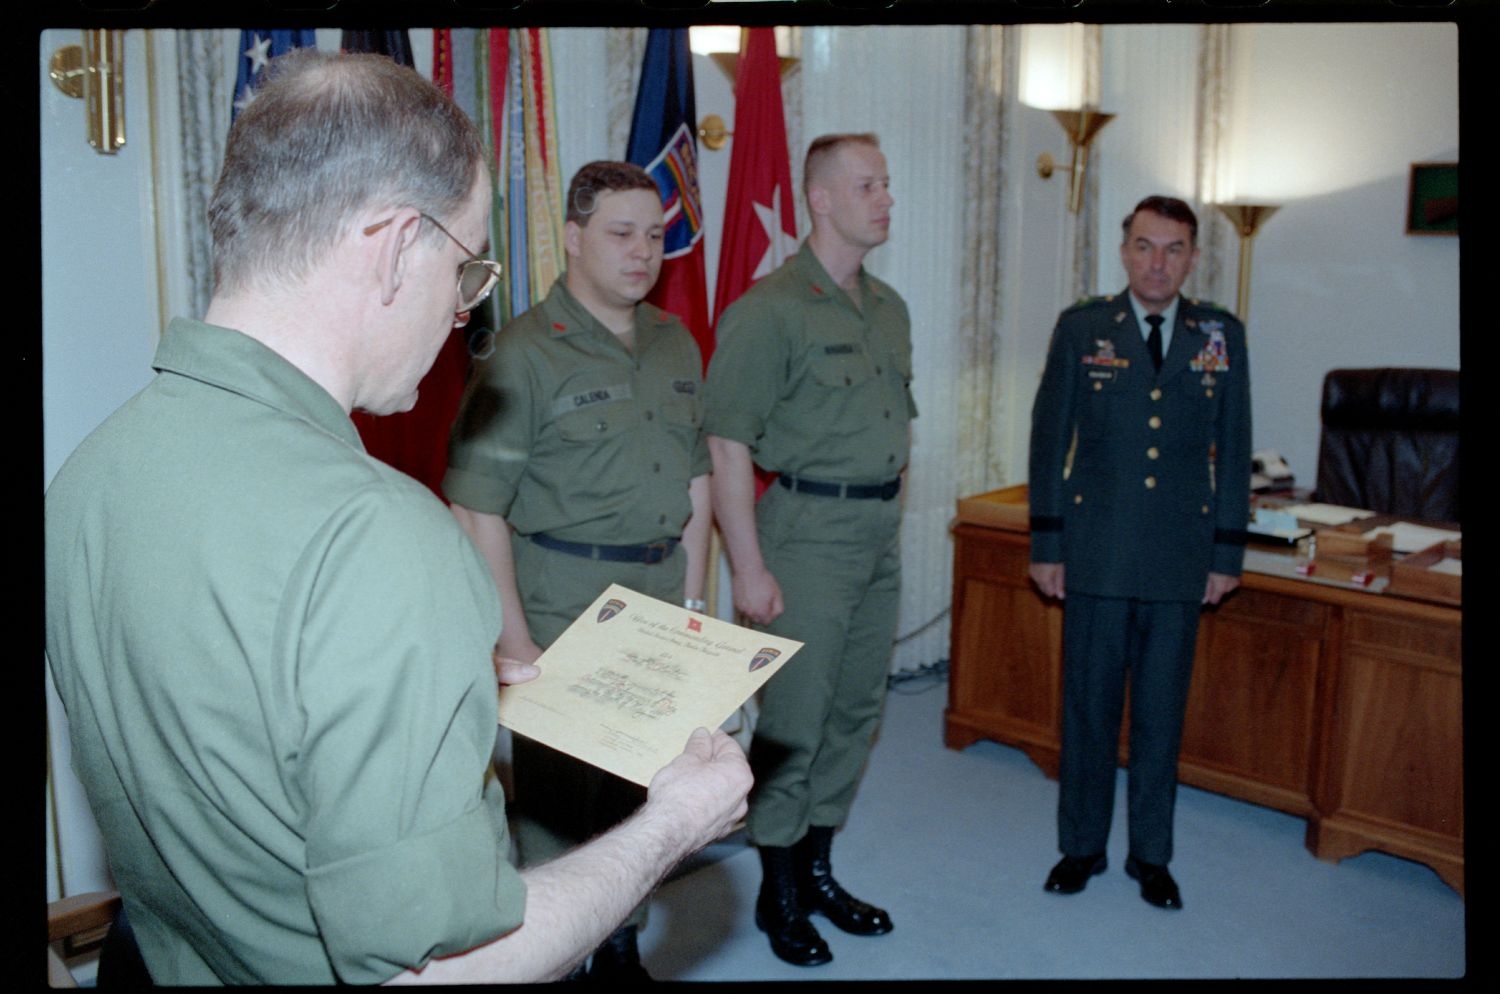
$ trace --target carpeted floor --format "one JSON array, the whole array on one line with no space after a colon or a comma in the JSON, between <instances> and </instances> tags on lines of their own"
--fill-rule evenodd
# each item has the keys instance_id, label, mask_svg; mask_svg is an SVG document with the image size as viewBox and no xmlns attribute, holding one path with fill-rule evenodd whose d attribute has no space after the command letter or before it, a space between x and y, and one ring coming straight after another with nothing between
<instances>
[{"instance_id":1,"label":"carpeted floor","mask_svg":"<svg viewBox=\"0 0 1500 994\"><path fill-rule=\"evenodd\" d=\"M760 877L758 859L739 836L717 844L658 892L642 942L643 959L654 977L664 980L709 981L1030 978L1455 978L1466 973L1465 903L1426 866L1372 851L1336 864L1319 861L1303 847L1304 821L1288 815L1189 787L1179 788L1173 873L1182 889L1185 910L1170 913L1144 904L1135 882L1125 877L1124 771L1120 772L1108 871L1072 897L1044 893L1041 886L1055 858L1056 785L1019 751L988 742L955 753L941 745L946 683L932 681L891 691L881 732L848 826L834 840L836 877L855 894L890 910L896 930L876 939L845 935L821 918L813 918L833 950L834 962L817 968L794 968L773 957L750 912Z\"/></svg>"}]
</instances>

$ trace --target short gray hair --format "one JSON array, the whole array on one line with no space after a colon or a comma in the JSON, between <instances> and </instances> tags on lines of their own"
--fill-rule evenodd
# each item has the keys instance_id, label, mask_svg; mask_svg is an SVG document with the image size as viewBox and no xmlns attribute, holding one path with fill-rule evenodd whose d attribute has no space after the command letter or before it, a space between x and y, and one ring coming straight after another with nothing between
<instances>
[{"instance_id":1,"label":"short gray hair","mask_svg":"<svg viewBox=\"0 0 1500 994\"><path fill-rule=\"evenodd\" d=\"M359 213L373 206L409 207L443 220L453 215L470 196L482 164L481 138L465 113L427 79L383 55L322 53L301 48L271 61L265 80L229 131L224 164L208 212L212 236L215 292L296 284L339 239Z\"/></svg>"}]
</instances>

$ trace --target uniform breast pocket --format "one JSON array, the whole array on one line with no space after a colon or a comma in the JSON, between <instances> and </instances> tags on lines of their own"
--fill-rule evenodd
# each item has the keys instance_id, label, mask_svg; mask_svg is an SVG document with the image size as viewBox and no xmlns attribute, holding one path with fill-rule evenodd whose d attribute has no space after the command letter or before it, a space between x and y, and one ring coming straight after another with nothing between
<instances>
[{"instance_id":1,"label":"uniform breast pocket","mask_svg":"<svg viewBox=\"0 0 1500 994\"><path fill-rule=\"evenodd\" d=\"M556 419L557 432L565 441L583 444L609 439L630 428L639 421L639 414L631 403L620 401L593 404L561 415Z\"/></svg>"},{"instance_id":2,"label":"uniform breast pocket","mask_svg":"<svg viewBox=\"0 0 1500 994\"><path fill-rule=\"evenodd\" d=\"M1081 383L1079 433L1082 437L1095 438L1109 436L1121 426L1121 419L1128 414L1127 408L1132 406L1127 370L1107 366L1103 367L1086 367Z\"/></svg>"},{"instance_id":3,"label":"uniform breast pocket","mask_svg":"<svg viewBox=\"0 0 1500 994\"><path fill-rule=\"evenodd\" d=\"M909 385L913 377L913 364L910 350L890 350L885 353L881 365L887 365L899 377L904 385ZM883 372L878 368L876 372Z\"/></svg>"},{"instance_id":4,"label":"uniform breast pocket","mask_svg":"<svg viewBox=\"0 0 1500 994\"><path fill-rule=\"evenodd\" d=\"M664 401L661 408L663 418L674 426L680 427L697 428L702 422L702 403L695 395L678 394L671 397Z\"/></svg>"}]
</instances>

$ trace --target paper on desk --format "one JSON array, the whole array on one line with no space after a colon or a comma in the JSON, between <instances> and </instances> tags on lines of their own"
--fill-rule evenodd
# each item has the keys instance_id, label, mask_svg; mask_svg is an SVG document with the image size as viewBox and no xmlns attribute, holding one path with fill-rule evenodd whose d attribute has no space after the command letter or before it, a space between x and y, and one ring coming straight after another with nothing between
<instances>
[{"instance_id":1,"label":"paper on desk","mask_svg":"<svg viewBox=\"0 0 1500 994\"><path fill-rule=\"evenodd\" d=\"M803 643L748 629L669 604L616 584L609 587L536 661L542 675L526 683L500 688L499 722L512 730L643 786L658 770L679 755L696 727L717 728L802 647Z\"/></svg>"},{"instance_id":2,"label":"paper on desk","mask_svg":"<svg viewBox=\"0 0 1500 994\"><path fill-rule=\"evenodd\" d=\"M1392 534L1393 549L1397 552L1407 553L1421 550L1441 542L1460 541L1462 533L1399 522L1394 524L1376 528L1364 534L1364 538L1372 538L1382 533Z\"/></svg>"},{"instance_id":3,"label":"paper on desk","mask_svg":"<svg viewBox=\"0 0 1500 994\"><path fill-rule=\"evenodd\" d=\"M1256 507L1247 530L1253 534L1265 535L1290 541L1295 541L1311 534L1311 530L1298 525L1297 518L1284 510L1265 507Z\"/></svg>"},{"instance_id":4,"label":"paper on desk","mask_svg":"<svg viewBox=\"0 0 1500 994\"><path fill-rule=\"evenodd\" d=\"M1352 521L1375 516L1373 511L1320 503L1310 503L1279 508L1284 512L1289 513L1299 519L1329 526L1338 526Z\"/></svg>"}]
</instances>

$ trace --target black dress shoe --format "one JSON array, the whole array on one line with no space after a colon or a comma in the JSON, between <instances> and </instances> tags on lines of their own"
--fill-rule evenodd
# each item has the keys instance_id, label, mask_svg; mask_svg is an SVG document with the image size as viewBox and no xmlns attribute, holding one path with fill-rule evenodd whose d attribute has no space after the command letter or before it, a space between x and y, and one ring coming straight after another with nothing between
<instances>
[{"instance_id":1,"label":"black dress shoe","mask_svg":"<svg viewBox=\"0 0 1500 994\"><path fill-rule=\"evenodd\" d=\"M808 918L798 899L793 853L791 847L760 846L758 850L763 868L763 880L755 909L755 923L768 937L773 953L784 962L799 966L815 966L830 962L833 957L826 943Z\"/></svg>"},{"instance_id":2,"label":"black dress shoe","mask_svg":"<svg viewBox=\"0 0 1500 994\"><path fill-rule=\"evenodd\" d=\"M1125 869L1128 876L1139 881L1142 898L1148 903L1164 909L1180 910L1183 906L1178 887L1166 867L1141 861L1132 856L1127 858Z\"/></svg>"},{"instance_id":3,"label":"black dress shoe","mask_svg":"<svg viewBox=\"0 0 1500 994\"><path fill-rule=\"evenodd\" d=\"M832 876L830 851L833 827L811 826L806 836L793 848L797 862L797 884L802 905L808 911L821 913L840 929L851 934L871 936L889 933L894 928L890 916L885 910L862 901L847 892Z\"/></svg>"},{"instance_id":4,"label":"black dress shoe","mask_svg":"<svg viewBox=\"0 0 1500 994\"><path fill-rule=\"evenodd\" d=\"M628 981L634 983L650 983L652 979L640 962L637 941L637 930L635 926L624 926L617 930L594 952L587 974L587 980L591 982L608 981Z\"/></svg>"},{"instance_id":5,"label":"black dress shoe","mask_svg":"<svg viewBox=\"0 0 1500 994\"><path fill-rule=\"evenodd\" d=\"M1090 876L1101 874L1107 867L1107 859L1104 853L1081 857L1065 856L1052 868L1044 885L1044 891L1061 894L1073 894L1084 890Z\"/></svg>"}]
</instances>

